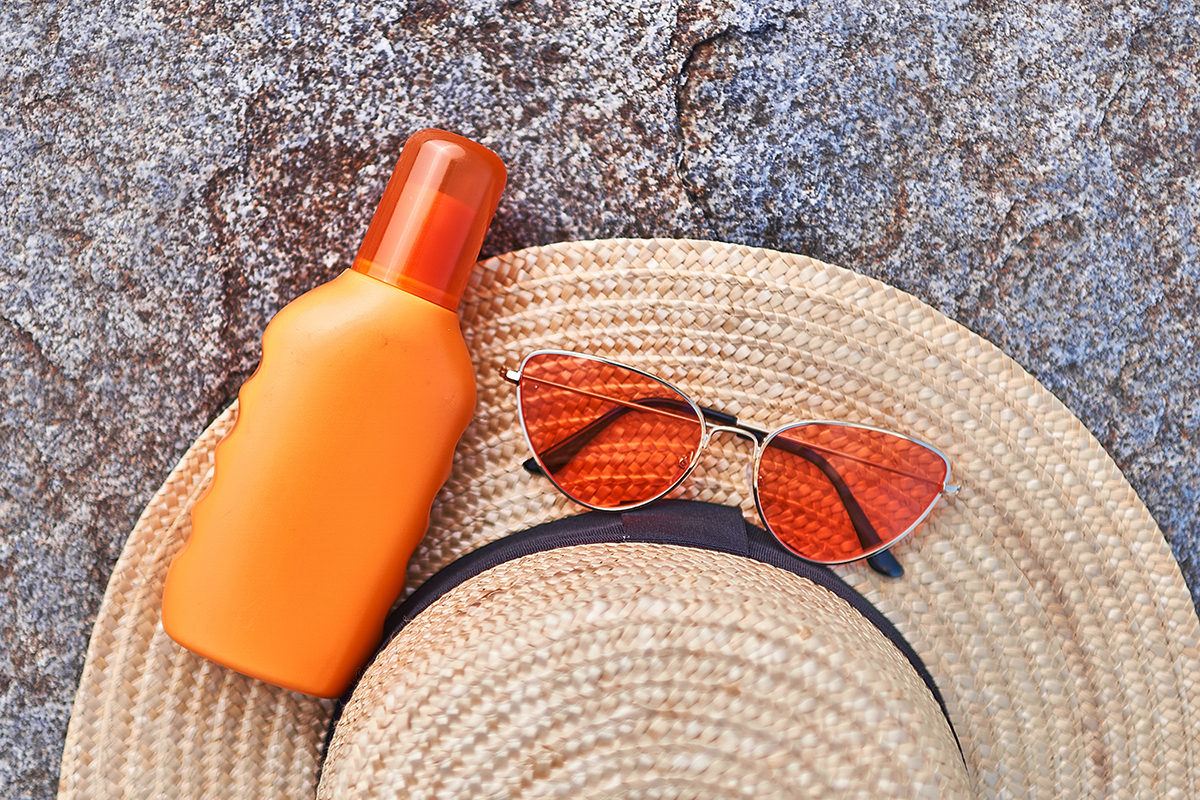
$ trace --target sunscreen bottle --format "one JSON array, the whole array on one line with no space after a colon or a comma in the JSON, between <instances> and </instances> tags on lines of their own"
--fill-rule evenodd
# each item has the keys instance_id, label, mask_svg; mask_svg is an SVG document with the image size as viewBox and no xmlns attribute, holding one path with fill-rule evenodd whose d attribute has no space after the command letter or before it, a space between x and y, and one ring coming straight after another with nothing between
<instances>
[{"instance_id":1,"label":"sunscreen bottle","mask_svg":"<svg viewBox=\"0 0 1200 800\"><path fill-rule=\"evenodd\" d=\"M177 643L209 659L278 686L321 697L342 696L378 645L385 615L402 590L407 562L426 531L433 499L450 474L453 451L475 408L474 370L460 331L457 307L507 178L497 155L475 142L439 130L424 130L408 139L352 268L285 306L265 329L260 367L240 389L238 419L216 450L213 481L193 509L191 537L169 568L162 603L163 628Z\"/></svg>"}]
</instances>

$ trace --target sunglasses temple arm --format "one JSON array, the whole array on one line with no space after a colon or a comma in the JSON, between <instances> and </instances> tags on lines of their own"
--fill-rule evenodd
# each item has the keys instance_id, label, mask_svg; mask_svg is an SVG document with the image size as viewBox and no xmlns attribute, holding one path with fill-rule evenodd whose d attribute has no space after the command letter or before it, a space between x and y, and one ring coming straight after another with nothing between
<instances>
[{"instance_id":1,"label":"sunglasses temple arm","mask_svg":"<svg viewBox=\"0 0 1200 800\"><path fill-rule=\"evenodd\" d=\"M866 549L878 547L883 541L837 470L818 452L801 444L777 438L770 445L808 461L820 470L836 491L849 517L861 545ZM885 550L867 558L868 563L876 572L891 577L900 577L903 573L903 568L892 554Z\"/></svg>"},{"instance_id":2,"label":"sunglasses temple arm","mask_svg":"<svg viewBox=\"0 0 1200 800\"><path fill-rule=\"evenodd\" d=\"M902 566L893 554L889 550L884 550L866 558L868 565L876 572L887 577L898 578L904 576L904 570Z\"/></svg>"},{"instance_id":3,"label":"sunglasses temple arm","mask_svg":"<svg viewBox=\"0 0 1200 800\"><path fill-rule=\"evenodd\" d=\"M524 469L532 474L545 474L538 460L553 474L568 464L589 443L607 427L629 410L623 407L617 407L609 411L550 447L538 453L538 458L528 458L522 465Z\"/></svg>"},{"instance_id":4,"label":"sunglasses temple arm","mask_svg":"<svg viewBox=\"0 0 1200 800\"><path fill-rule=\"evenodd\" d=\"M538 461L553 473L565 467L588 444L607 428L627 413L638 410L634 407L621 405L614 407L586 425L550 447L538 453L538 458L530 458L523 463L523 469L532 474L544 474ZM668 398L650 397L634 401L635 405L651 409L680 412L695 421L694 410L685 402Z\"/></svg>"}]
</instances>

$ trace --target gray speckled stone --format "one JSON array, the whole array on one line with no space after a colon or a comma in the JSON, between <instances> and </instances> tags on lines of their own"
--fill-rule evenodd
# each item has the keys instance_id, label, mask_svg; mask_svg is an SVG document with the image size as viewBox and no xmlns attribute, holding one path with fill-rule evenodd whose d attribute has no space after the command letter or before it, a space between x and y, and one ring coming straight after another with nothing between
<instances>
[{"instance_id":1,"label":"gray speckled stone","mask_svg":"<svg viewBox=\"0 0 1200 800\"><path fill-rule=\"evenodd\" d=\"M261 329L282 303L340 271L351 260L403 140L416 128L435 124L481 139L510 166L511 183L484 250L491 252L573 238L656 235L707 237L808 253L899 285L996 342L1054 391L1099 436L1159 520L1200 598L1200 356L1195 323L1200 307L1200 32L1190 3L1156 6L981 2L948 6L857 2L521 2L303 3L283 9L227 2L164 3L8 3L0 9L0 371L6 396L0 428L0 797L52 798L73 691L107 576L137 513L203 425L230 400L256 361Z\"/></svg>"}]
</instances>

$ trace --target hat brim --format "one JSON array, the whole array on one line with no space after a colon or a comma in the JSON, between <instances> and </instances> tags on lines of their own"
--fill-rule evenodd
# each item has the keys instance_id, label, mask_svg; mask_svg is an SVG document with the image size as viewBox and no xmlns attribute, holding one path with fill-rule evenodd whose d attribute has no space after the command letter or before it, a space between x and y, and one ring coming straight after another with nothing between
<instances>
[{"instance_id":1,"label":"hat brim","mask_svg":"<svg viewBox=\"0 0 1200 800\"><path fill-rule=\"evenodd\" d=\"M1200 673L1200 624L1178 566L1151 516L1094 437L1052 394L994 346L903 292L843 269L802 257L736 245L680 240L610 240L541 246L491 259L476 269L460 315L479 381L478 413L459 446L452 476L435 504L429 532L408 568L409 590L461 554L513 531L581 510L518 467L526 455L511 388L498 374L535 348L560 347L605 355L657 374L712 405L765 429L800 419L852 420L916 436L947 453L961 489L896 550L908 574L892 581L854 564L837 570L892 620L933 672L958 733L977 797L1118 795L1186 798L1200 795L1195 676ZM231 409L198 440L151 503L127 542L99 611L64 751L60 797L163 794L239 797L312 796L330 705L237 676L176 646L162 631L157 608L167 565L187 532L188 510L210 467L212 447L233 421ZM680 495L739 506L755 518L745 467L749 452L735 439L717 439Z\"/></svg>"}]
</instances>

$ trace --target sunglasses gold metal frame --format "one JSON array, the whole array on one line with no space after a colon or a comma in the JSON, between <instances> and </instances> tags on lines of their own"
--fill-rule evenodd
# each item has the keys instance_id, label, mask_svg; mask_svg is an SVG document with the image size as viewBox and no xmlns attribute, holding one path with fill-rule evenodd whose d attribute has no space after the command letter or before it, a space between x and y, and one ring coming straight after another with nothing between
<instances>
[{"instance_id":1,"label":"sunglasses gold metal frame","mask_svg":"<svg viewBox=\"0 0 1200 800\"><path fill-rule=\"evenodd\" d=\"M619 512L643 507L671 493L693 472L714 434L723 431L755 443L750 482L758 513L767 530L791 553L806 561L830 565L866 559L877 572L894 577L904 574L902 568L888 550L912 533L929 515L941 497L957 494L959 487L949 483L951 464L943 452L925 442L898 432L853 422L825 420L803 420L766 431L739 422L735 416L697 404L689 395L670 383L646 371L602 357L564 350L544 349L528 353L516 370L501 369L500 376L517 387L518 415L524 436L533 456L522 465L527 471L547 477L560 492L574 502L596 511ZM701 435L688 464L670 485L646 499L618 506L599 506L582 500L559 484L546 462L561 467L595 436L615 419L600 418L539 453L527 425L522 394L522 382L526 380L612 403L624 409L653 413L701 424ZM925 509L903 532L876 547L867 547L866 540L880 538L853 494L830 467L823 470L838 495L865 550L862 554L844 560L816 561L791 549L770 525L763 507L759 489L759 480L763 456L769 446L777 440L784 443L780 448L794 452L798 446L818 454L822 452L927 483L940 483L939 491ZM787 439L779 439L780 435L811 425L838 426L880 433L913 443L936 455L945 465L945 479L940 482L807 442L800 445ZM557 383L525 374L529 361L540 356L559 356L595 362L632 373L659 384L686 402L692 415L671 408L666 398L655 398L657 405L593 394L585 389Z\"/></svg>"}]
</instances>

